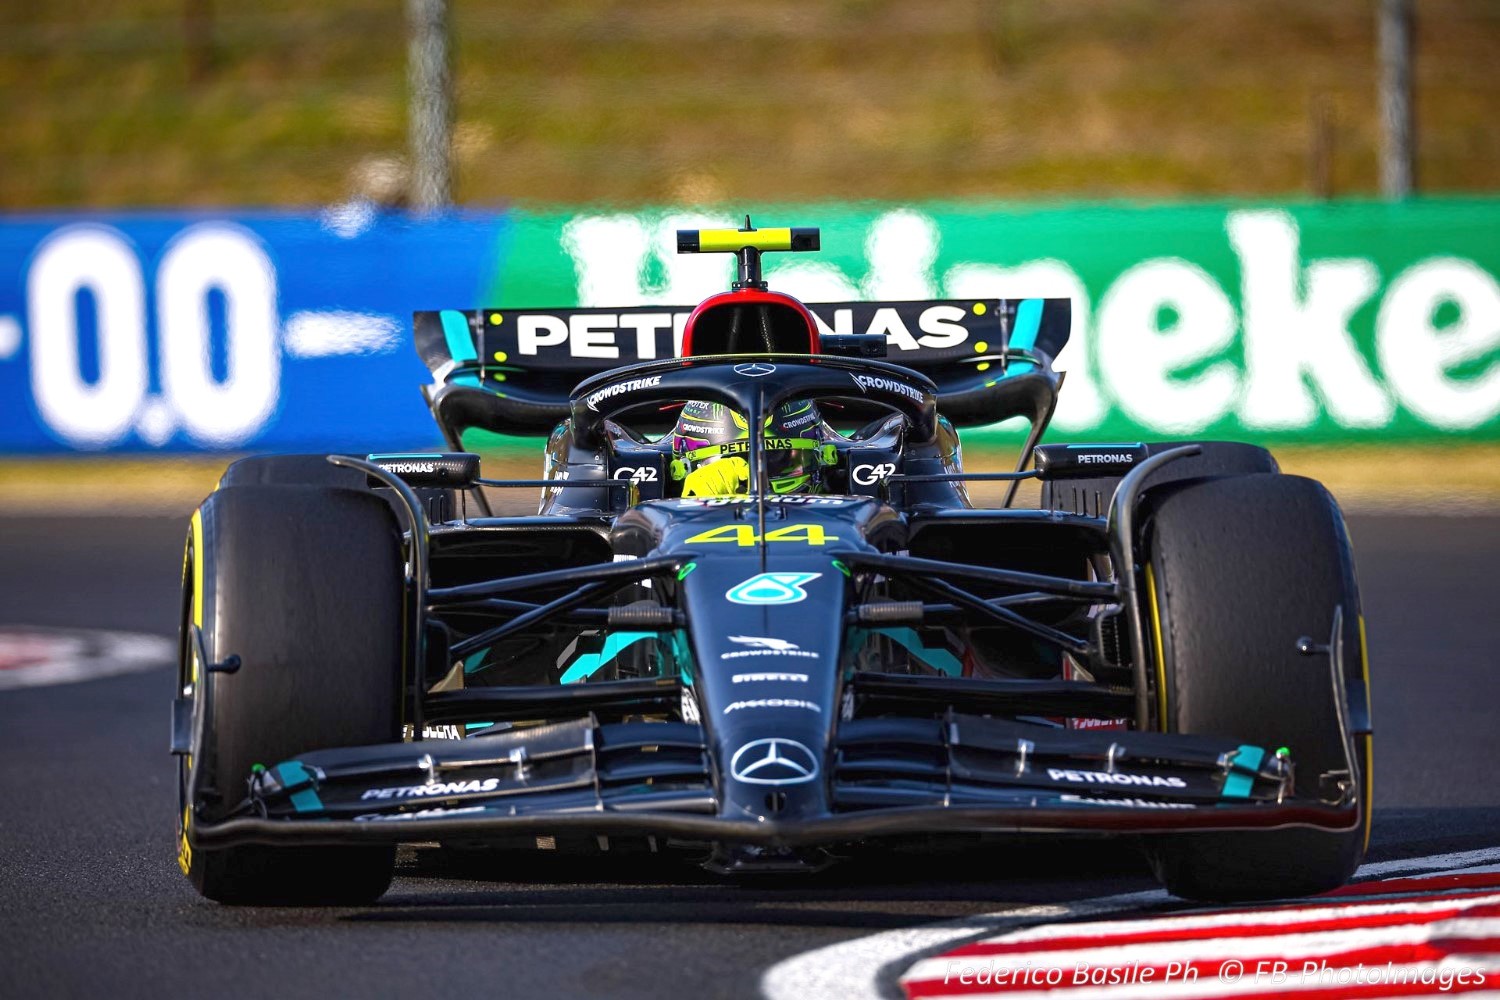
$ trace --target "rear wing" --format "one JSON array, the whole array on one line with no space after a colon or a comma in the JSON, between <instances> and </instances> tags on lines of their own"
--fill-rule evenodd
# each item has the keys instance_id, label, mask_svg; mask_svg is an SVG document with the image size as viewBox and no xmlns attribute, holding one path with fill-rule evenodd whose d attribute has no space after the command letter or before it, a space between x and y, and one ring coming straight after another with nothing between
<instances>
[{"instance_id":1,"label":"rear wing","mask_svg":"<svg viewBox=\"0 0 1500 1000\"><path fill-rule=\"evenodd\" d=\"M640 362L680 356L683 329L692 307L643 306L626 308L436 310L414 313L415 345L435 381L423 391L451 447L458 448L463 431L474 427L502 434L545 434L568 415L568 395L579 382L594 374ZM1060 378L1050 366L1067 341L1072 321L1069 299L1029 299L981 299L807 304L824 334L880 335L886 342L885 360L919 371L937 384L939 412L961 427L980 425L1025 415L1037 430L1050 418Z\"/></svg>"}]
</instances>

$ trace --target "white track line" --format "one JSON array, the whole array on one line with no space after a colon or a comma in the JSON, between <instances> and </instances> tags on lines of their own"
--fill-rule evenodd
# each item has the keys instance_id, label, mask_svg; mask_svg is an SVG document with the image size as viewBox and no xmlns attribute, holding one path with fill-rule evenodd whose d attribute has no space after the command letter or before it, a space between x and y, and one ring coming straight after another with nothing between
<instances>
[{"instance_id":1,"label":"white track line","mask_svg":"<svg viewBox=\"0 0 1500 1000\"><path fill-rule=\"evenodd\" d=\"M936 953L964 941L984 937L1007 928L1050 919L1070 919L1169 904L1174 899L1160 889L1066 903L1029 906L885 932L821 948L788 958L768 969L761 979L761 994L769 1000L847 1000L885 998L880 988L880 975L888 965L903 969L922 955Z\"/></svg>"},{"instance_id":2,"label":"white track line","mask_svg":"<svg viewBox=\"0 0 1500 1000\"><path fill-rule=\"evenodd\" d=\"M770 967L763 975L759 987L766 1000L890 1000L901 992L882 992L881 976L888 967L903 970L924 956L935 955L962 942L990 936L1023 925L1184 904L1160 889L1056 904L1021 906L1009 910L882 932L792 956ZM1355 873L1357 879L1366 880L1404 874L1447 874L1484 865L1500 865L1500 847L1368 864Z\"/></svg>"},{"instance_id":3,"label":"white track line","mask_svg":"<svg viewBox=\"0 0 1500 1000\"><path fill-rule=\"evenodd\" d=\"M1500 847L1410 859L1390 861L1363 865L1356 874L1356 879L1362 881L1402 874L1422 874L1426 875L1455 874L1461 870L1466 873L1475 874L1500 868Z\"/></svg>"}]
</instances>

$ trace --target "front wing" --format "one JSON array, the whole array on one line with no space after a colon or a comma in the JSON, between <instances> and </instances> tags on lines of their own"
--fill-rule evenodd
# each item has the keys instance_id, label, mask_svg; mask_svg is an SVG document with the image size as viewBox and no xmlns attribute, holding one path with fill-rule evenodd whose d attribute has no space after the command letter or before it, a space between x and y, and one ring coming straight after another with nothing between
<instances>
[{"instance_id":1,"label":"front wing","mask_svg":"<svg viewBox=\"0 0 1500 1000\"><path fill-rule=\"evenodd\" d=\"M594 718L443 740L316 751L259 772L237 813L215 823L194 822L191 837L198 846L436 841L485 842L532 835L669 836L688 841L787 848L845 843L877 836L966 832L1029 833L1072 831L1150 833L1299 826L1334 831L1354 829L1363 821L1355 795L1347 791L1336 801L1294 799L1291 756L1211 737L1066 729L951 713L941 719L877 718L842 722L823 768L831 806L825 815L787 819L745 819L719 815L716 770L699 725L637 721L602 724Z\"/></svg>"}]
</instances>

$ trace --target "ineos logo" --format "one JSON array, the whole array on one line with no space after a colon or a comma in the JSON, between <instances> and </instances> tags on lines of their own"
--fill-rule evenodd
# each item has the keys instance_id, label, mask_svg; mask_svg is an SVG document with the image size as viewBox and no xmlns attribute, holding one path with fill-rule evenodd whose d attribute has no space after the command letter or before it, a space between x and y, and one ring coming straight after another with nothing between
<instances>
[{"instance_id":1,"label":"ineos logo","mask_svg":"<svg viewBox=\"0 0 1500 1000\"><path fill-rule=\"evenodd\" d=\"M818 761L812 751L799 742L783 738L766 738L747 743L734 753L730 765L731 775L741 782L765 785L786 785L812 781L818 774Z\"/></svg>"},{"instance_id":2,"label":"ineos logo","mask_svg":"<svg viewBox=\"0 0 1500 1000\"><path fill-rule=\"evenodd\" d=\"M753 378L760 377L774 373L777 369L774 365L758 363L748 363L734 366L733 371L740 375Z\"/></svg>"},{"instance_id":3,"label":"ineos logo","mask_svg":"<svg viewBox=\"0 0 1500 1000\"><path fill-rule=\"evenodd\" d=\"M854 467L851 476L854 483L858 485L869 486L894 474L896 466L892 463L881 463L870 465L858 465Z\"/></svg>"},{"instance_id":4,"label":"ineos logo","mask_svg":"<svg viewBox=\"0 0 1500 1000\"><path fill-rule=\"evenodd\" d=\"M619 467L614 471L613 478L620 479L629 479L633 482L639 483L644 482L659 482L659 470L652 467Z\"/></svg>"}]
</instances>

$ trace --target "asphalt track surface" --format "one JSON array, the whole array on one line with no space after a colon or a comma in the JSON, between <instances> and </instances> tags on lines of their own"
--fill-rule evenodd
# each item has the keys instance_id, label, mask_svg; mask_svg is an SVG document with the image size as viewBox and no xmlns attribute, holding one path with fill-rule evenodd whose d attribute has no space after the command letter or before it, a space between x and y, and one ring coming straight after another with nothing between
<instances>
[{"instance_id":1,"label":"asphalt track surface","mask_svg":"<svg viewBox=\"0 0 1500 1000\"><path fill-rule=\"evenodd\" d=\"M755 996L764 969L797 953L875 932L1042 902L1074 900L1155 887L1133 850L1117 843L1043 843L940 858L879 855L813 877L727 884L690 868L642 857L577 860L527 852L478 863L404 851L397 883L378 905L362 909L230 909L199 899L176 869L173 840L174 764L166 752L172 671L165 666L142 673L54 687L0 691L0 996L222 997L387 996L664 997ZM1351 518L1371 645L1376 730L1376 821L1370 861L1383 861L1500 845L1500 711L1500 591L1493 574L1500 551L1500 518L1382 517ZM88 627L174 633L184 520L144 518L22 518L0 520L0 623Z\"/></svg>"}]
</instances>

